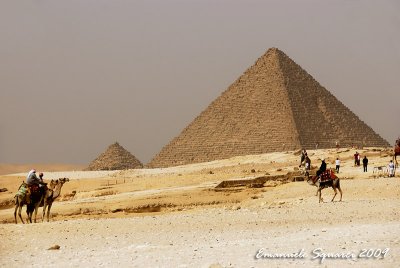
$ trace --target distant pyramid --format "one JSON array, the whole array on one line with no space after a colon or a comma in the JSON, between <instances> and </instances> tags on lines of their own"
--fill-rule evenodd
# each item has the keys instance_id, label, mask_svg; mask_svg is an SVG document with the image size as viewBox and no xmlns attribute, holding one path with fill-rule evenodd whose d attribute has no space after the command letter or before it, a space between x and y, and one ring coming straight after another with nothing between
<instances>
[{"instance_id":1,"label":"distant pyramid","mask_svg":"<svg viewBox=\"0 0 400 268\"><path fill-rule=\"evenodd\" d=\"M157 154L148 165L152 167L165 167L227 158L240 155L257 154L287 150L293 150L302 148L313 149L318 143L318 148L333 148L337 140L341 146L373 146L386 147L390 144L376 133L304 70L280 50L276 48L271 48L261 57L220 96L215 100L176 137Z\"/></svg>"},{"instance_id":2,"label":"distant pyramid","mask_svg":"<svg viewBox=\"0 0 400 268\"><path fill-rule=\"evenodd\" d=\"M116 142L108 147L107 150L94 160L89 166L86 170L122 170L129 169L142 168L143 166L141 162L138 159Z\"/></svg>"}]
</instances>

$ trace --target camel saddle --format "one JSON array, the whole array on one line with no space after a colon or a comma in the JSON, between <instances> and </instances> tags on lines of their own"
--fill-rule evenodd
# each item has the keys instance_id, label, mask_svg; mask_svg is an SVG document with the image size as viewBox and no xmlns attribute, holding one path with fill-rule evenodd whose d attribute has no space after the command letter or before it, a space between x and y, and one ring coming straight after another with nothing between
<instances>
[{"instance_id":1,"label":"camel saddle","mask_svg":"<svg viewBox=\"0 0 400 268\"><path fill-rule=\"evenodd\" d=\"M33 194L41 192L41 190L39 186L40 185L34 184L29 186L28 186L30 190L31 193Z\"/></svg>"},{"instance_id":2,"label":"camel saddle","mask_svg":"<svg viewBox=\"0 0 400 268\"><path fill-rule=\"evenodd\" d=\"M22 197L26 196L25 195L29 190L27 185L23 183L19 188L16 195L18 195Z\"/></svg>"},{"instance_id":3,"label":"camel saddle","mask_svg":"<svg viewBox=\"0 0 400 268\"><path fill-rule=\"evenodd\" d=\"M335 179L333 178L337 177L334 175L332 170L327 170L323 172L322 172L319 177L317 175L313 181L314 185L318 180L319 179L321 184L322 183Z\"/></svg>"},{"instance_id":4,"label":"camel saddle","mask_svg":"<svg viewBox=\"0 0 400 268\"><path fill-rule=\"evenodd\" d=\"M334 179L331 176L331 171L329 170L327 170L323 172L320 176L320 180L321 182L325 182Z\"/></svg>"}]
</instances>

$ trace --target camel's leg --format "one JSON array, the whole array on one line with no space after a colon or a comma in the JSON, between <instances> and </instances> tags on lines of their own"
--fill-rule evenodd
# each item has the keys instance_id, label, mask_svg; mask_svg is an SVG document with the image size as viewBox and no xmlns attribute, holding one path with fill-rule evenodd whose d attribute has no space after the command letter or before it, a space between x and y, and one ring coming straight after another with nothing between
<instances>
[{"instance_id":1,"label":"camel's leg","mask_svg":"<svg viewBox=\"0 0 400 268\"><path fill-rule=\"evenodd\" d=\"M321 191L322 193L321 188L318 189L319 197L319 203L320 203L322 199L322 195Z\"/></svg>"},{"instance_id":2,"label":"camel's leg","mask_svg":"<svg viewBox=\"0 0 400 268\"><path fill-rule=\"evenodd\" d=\"M35 205L34 214L34 223L36 223L37 212L39 207L39 203L36 207Z\"/></svg>"},{"instance_id":3,"label":"camel's leg","mask_svg":"<svg viewBox=\"0 0 400 268\"><path fill-rule=\"evenodd\" d=\"M44 220L47 206L47 202L45 200L44 203L43 208L42 219L42 223Z\"/></svg>"},{"instance_id":4,"label":"camel's leg","mask_svg":"<svg viewBox=\"0 0 400 268\"><path fill-rule=\"evenodd\" d=\"M15 196L15 208L14 215L16 225L17 223L17 211L20 205L20 203L18 201L18 196Z\"/></svg>"},{"instance_id":5,"label":"camel's leg","mask_svg":"<svg viewBox=\"0 0 400 268\"><path fill-rule=\"evenodd\" d=\"M22 223L25 224L25 222L23 220L22 215L21 217L22 206L19 206L19 208L18 212L19 218L20 218Z\"/></svg>"},{"instance_id":6,"label":"camel's leg","mask_svg":"<svg viewBox=\"0 0 400 268\"><path fill-rule=\"evenodd\" d=\"M28 218L27 217L27 222L32 223L32 218L33 210L31 211L28 206L27 204L27 212L26 210L27 214Z\"/></svg>"},{"instance_id":7,"label":"camel's leg","mask_svg":"<svg viewBox=\"0 0 400 268\"><path fill-rule=\"evenodd\" d=\"M16 204L14 214L15 222L17 225L17 212L19 205L16 200Z\"/></svg>"},{"instance_id":8,"label":"camel's leg","mask_svg":"<svg viewBox=\"0 0 400 268\"><path fill-rule=\"evenodd\" d=\"M52 207L52 203L53 202L49 203L48 207L47 218L47 222L49 222L50 213L51 205Z\"/></svg>"},{"instance_id":9,"label":"camel's leg","mask_svg":"<svg viewBox=\"0 0 400 268\"><path fill-rule=\"evenodd\" d=\"M331 201L332 202L333 202L335 197L336 197L337 193L337 191L335 187L333 187L334 193L334 195Z\"/></svg>"},{"instance_id":10,"label":"camel's leg","mask_svg":"<svg viewBox=\"0 0 400 268\"><path fill-rule=\"evenodd\" d=\"M33 222L36 223L36 219L37 211L38 210L36 206L34 211L35 213L35 217L33 218Z\"/></svg>"},{"instance_id":11,"label":"camel's leg","mask_svg":"<svg viewBox=\"0 0 400 268\"><path fill-rule=\"evenodd\" d=\"M342 201L342 191L339 185L338 189L340 193L340 200L338 201Z\"/></svg>"}]
</instances>

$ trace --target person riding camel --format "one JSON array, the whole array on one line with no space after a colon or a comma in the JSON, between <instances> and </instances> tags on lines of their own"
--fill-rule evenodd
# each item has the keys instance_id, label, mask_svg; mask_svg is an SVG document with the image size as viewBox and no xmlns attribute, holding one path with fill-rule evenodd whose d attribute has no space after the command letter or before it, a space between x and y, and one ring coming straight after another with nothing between
<instances>
[{"instance_id":1,"label":"person riding camel","mask_svg":"<svg viewBox=\"0 0 400 268\"><path fill-rule=\"evenodd\" d=\"M26 180L26 184L32 189L36 185L37 185L41 191L45 190L47 185L47 183L44 183L43 178L43 173L40 173L39 175L39 179L36 175L36 171L37 170L33 169L28 173Z\"/></svg>"},{"instance_id":2,"label":"person riding camel","mask_svg":"<svg viewBox=\"0 0 400 268\"><path fill-rule=\"evenodd\" d=\"M39 174L39 180L43 183L44 183L43 178L44 175L41 171Z\"/></svg>"},{"instance_id":3,"label":"person riding camel","mask_svg":"<svg viewBox=\"0 0 400 268\"><path fill-rule=\"evenodd\" d=\"M325 161L325 159L322 159L321 165L318 171L317 172L316 176L317 174L317 178L318 177L324 172L326 171L327 165Z\"/></svg>"}]
</instances>

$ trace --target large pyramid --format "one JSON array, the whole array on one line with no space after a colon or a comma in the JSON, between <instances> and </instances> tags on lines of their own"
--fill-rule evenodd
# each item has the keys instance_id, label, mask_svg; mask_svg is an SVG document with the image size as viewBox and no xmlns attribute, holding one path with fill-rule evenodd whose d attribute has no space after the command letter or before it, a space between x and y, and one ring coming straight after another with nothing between
<instances>
[{"instance_id":1,"label":"large pyramid","mask_svg":"<svg viewBox=\"0 0 400 268\"><path fill-rule=\"evenodd\" d=\"M86 170L122 170L129 169L142 168L143 166L141 162L138 159L116 142L108 147L106 151L96 158L89 166Z\"/></svg>"},{"instance_id":2,"label":"large pyramid","mask_svg":"<svg viewBox=\"0 0 400 268\"><path fill-rule=\"evenodd\" d=\"M389 146L389 143L376 133L297 64L277 48L271 48L261 57L220 96L216 99L175 138L156 155L149 164L150 167L165 167L228 158L233 156L263 153L304 148L308 149L315 148L317 143L319 148L330 148L335 146L337 140L341 146Z\"/></svg>"}]
</instances>

